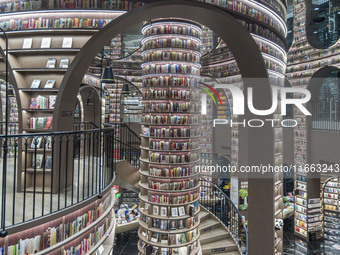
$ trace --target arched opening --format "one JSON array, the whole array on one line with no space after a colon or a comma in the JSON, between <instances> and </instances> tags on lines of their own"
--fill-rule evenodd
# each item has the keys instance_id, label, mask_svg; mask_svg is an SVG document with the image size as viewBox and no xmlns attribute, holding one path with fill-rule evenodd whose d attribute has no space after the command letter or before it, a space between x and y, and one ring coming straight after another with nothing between
<instances>
[{"instance_id":1,"label":"arched opening","mask_svg":"<svg viewBox=\"0 0 340 255\"><path fill-rule=\"evenodd\" d=\"M63 79L58 96L57 106L53 118L53 129L58 130L70 130L72 116L63 116L63 112L74 112L74 101L83 77L87 70L89 65L93 58L115 35L120 34L130 27L146 20L153 19L175 17L185 19L189 19L209 27L222 38L234 55L243 78L267 78L268 76L264 61L259 49L249 32L233 17L226 12L220 9L205 3L189 1L159 1L131 11L121 16L103 28L89 40L74 59ZM249 193L253 195L249 199L249 224L264 235L257 235L254 231L249 240L249 254L272 254L274 247L274 216L272 199L274 180L270 178L266 179L249 179ZM244 156L241 160L243 165L273 164L273 130L269 124L261 128L255 129L244 127L240 136L240 153ZM269 109L272 102L270 85L266 79L257 84L254 94L254 105L256 109ZM254 85L251 79L247 79L244 83L244 89ZM258 204L258 191L262 194L263 203ZM242 117L246 120L254 116L247 112ZM256 116L256 118L265 120L269 116ZM265 241L272 245L258 246Z\"/></svg>"},{"instance_id":2,"label":"arched opening","mask_svg":"<svg viewBox=\"0 0 340 255\"><path fill-rule=\"evenodd\" d=\"M331 66L326 67L321 69L314 74L308 86L308 88L312 94L311 106L312 118L312 129L325 130L340 130L339 95L339 69Z\"/></svg>"},{"instance_id":3,"label":"arched opening","mask_svg":"<svg viewBox=\"0 0 340 255\"><path fill-rule=\"evenodd\" d=\"M333 0L324 0L318 1L314 0L310 0L306 2L306 29L308 40L311 45L316 48L322 49L326 49L333 45L337 42L339 37L338 29L340 15L339 10L339 1Z\"/></svg>"}]
</instances>

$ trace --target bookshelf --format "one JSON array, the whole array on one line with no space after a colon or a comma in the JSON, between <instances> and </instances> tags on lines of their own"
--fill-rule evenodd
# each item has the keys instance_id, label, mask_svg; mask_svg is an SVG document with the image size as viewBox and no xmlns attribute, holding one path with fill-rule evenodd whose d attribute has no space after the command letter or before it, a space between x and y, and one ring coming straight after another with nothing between
<instances>
[{"instance_id":1,"label":"bookshelf","mask_svg":"<svg viewBox=\"0 0 340 255\"><path fill-rule=\"evenodd\" d=\"M44 254L70 254L63 252L69 250L77 250L82 249L82 254L90 254L89 250L96 247L105 240L105 233L110 232L115 222L114 219L113 207L115 198L113 190L109 190L100 200L92 201L82 208L64 216L54 217L51 221L40 224L32 228L22 231L17 234L9 235L4 245L0 249L4 249L5 254L31 254L35 253ZM80 248L81 241L88 240L91 235L97 236L89 241L86 246L82 245Z\"/></svg>"},{"instance_id":2,"label":"bookshelf","mask_svg":"<svg viewBox=\"0 0 340 255\"><path fill-rule=\"evenodd\" d=\"M122 117L122 122L127 123L140 123L141 121L142 111L142 107L143 107L141 103L142 98L141 95L136 94L139 92L132 92L132 94L130 95L124 95L122 96L123 98L121 106L122 106L122 111L121 109Z\"/></svg>"},{"instance_id":3,"label":"bookshelf","mask_svg":"<svg viewBox=\"0 0 340 255\"><path fill-rule=\"evenodd\" d=\"M44 149L44 142L51 138L46 134L54 130L52 117L60 86L68 67L79 50L97 30L76 30L40 29L22 32L12 31L7 32L9 39L9 62L13 71L14 81L13 85L18 91L18 105L22 106L16 112L12 112L18 120L18 132L29 133L45 133L44 141L39 141L35 147L34 143L36 139L35 137L27 139L27 144L22 141L18 146L18 172L17 176L18 180L18 191L22 191L26 188L26 192L33 192L34 173L36 176L36 192L41 192L44 186L45 191L51 192L50 187L51 183L52 175L58 174L57 160L53 162L53 166L44 167L46 163L51 161L52 150L51 146ZM31 171L34 169L35 160L38 162L36 171ZM4 46L4 40L1 38L0 44ZM37 159L33 159L33 154L37 154ZM55 187L52 192L56 192Z\"/></svg>"},{"instance_id":4,"label":"bookshelf","mask_svg":"<svg viewBox=\"0 0 340 255\"><path fill-rule=\"evenodd\" d=\"M142 123L141 168L140 192L141 210L139 237L139 254L147 254L151 252L165 254L177 253L182 254L197 254L199 232L197 227L199 223L198 214L198 195L199 183L195 166L199 164L200 143L199 138L201 132L198 115L200 111L198 100L200 94L196 87L199 77L200 67L199 63L201 42L199 38L201 29L198 25L180 20L156 20L144 26L142 31L144 35L142 56L144 60L142 67L143 75Z\"/></svg>"},{"instance_id":5,"label":"bookshelf","mask_svg":"<svg viewBox=\"0 0 340 255\"><path fill-rule=\"evenodd\" d=\"M142 2L129 1L125 0L103 1L94 1L80 0L69 2L64 0L60 1L56 1L52 0L46 1L39 0L35 1L6 1L0 5L1 13L16 12L22 12L42 10L61 9L59 10L70 9L98 9L125 10L129 10L133 8L136 8L142 5Z\"/></svg>"},{"instance_id":6,"label":"bookshelf","mask_svg":"<svg viewBox=\"0 0 340 255\"><path fill-rule=\"evenodd\" d=\"M323 219L323 234L325 241L325 252L329 252L331 253L335 251L332 247L339 243L339 235L338 235L340 228L340 223L339 219L340 215L340 209L339 197L340 193L339 191L340 183L339 178L329 178L325 183L323 187L322 193Z\"/></svg>"}]
</instances>

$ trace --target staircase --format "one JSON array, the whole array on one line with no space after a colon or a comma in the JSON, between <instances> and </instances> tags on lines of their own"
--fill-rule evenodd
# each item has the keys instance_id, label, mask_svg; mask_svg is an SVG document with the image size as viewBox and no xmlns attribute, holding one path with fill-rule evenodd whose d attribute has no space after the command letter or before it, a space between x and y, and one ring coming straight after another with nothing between
<instances>
[{"instance_id":1,"label":"staircase","mask_svg":"<svg viewBox=\"0 0 340 255\"><path fill-rule=\"evenodd\" d=\"M201 206L201 210L199 214L200 223L199 228L200 234L200 238L199 238L202 250L203 255L215 254L222 255L240 255L237 246L224 225L211 213Z\"/></svg>"}]
</instances>

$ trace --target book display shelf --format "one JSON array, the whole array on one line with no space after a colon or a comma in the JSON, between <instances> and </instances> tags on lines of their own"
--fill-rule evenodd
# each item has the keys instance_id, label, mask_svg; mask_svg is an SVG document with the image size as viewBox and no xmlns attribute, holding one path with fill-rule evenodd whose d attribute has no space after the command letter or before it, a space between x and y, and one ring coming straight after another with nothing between
<instances>
[{"instance_id":1,"label":"book display shelf","mask_svg":"<svg viewBox=\"0 0 340 255\"><path fill-rule=\"evenodd\" d=\"M102 13L92 10L87 11L87 20L82 19L84 10L70 10L57 12L46 11L18 12L4 14L0 19L0 26L6 30L9 40L9 61L14 77L15 82L14 87L19 90L19 97L22 114L19 114L19 132L28 133L46 133L54 131L52 117L60 85L68 68L76 55L88 40L102 26L124 13L123 11L106 11ZM53 175L58 174L57 160L45 171L39 162L49 162L52 154L52 147L48 136L46 136L48 146L44 148L42 141L34 138L28 139L28 145L18 145L18 191L25 190L29 192L33 190L33 173L37 174L35 191L40 192L45 182L45 192L50 192L50 186ZM0 44L3 48L6 42L1 38ZM39 152L37 158L32 158L36 151ZM40 164L35 164L36 160ZM27 164L23 163L27 160ZM56 192L55 188L52 192Z\"/></svg>"},{"instance_id":2,"label":"book display shelf","mask_svg":"<svg viewBox=\"0 0 340 255\"><path fill-rule=\"evenodd\" d=\"M100 200L96 200L89 203L82 208L60 217L55 217L48 222L44 222L33 227L8 236L2 239L0 250L2 254L43 254L51 254L55 255L64 254L92 254L105 240L110 232L114 230L115 222L115 217L113 207L115 200L115 193L110 189Z\"/></svg>"},{"instance_id":3,"label":"book display shelf","mask_svg":"<svg viewBox=\"0 0 340 255\"><path fill-rule=\"evenodd\" d=\"M294 118L297 124L294 128L294 163L298 168L295 174L295 215L294 219L295 229L295 234L307 241L318 239L322 237L322 216L320 196L320 178L313 177L312 174L305 169L306 164L310 163L309 147L310 135L310 127L308 126L306 117L299 109L294 108ZM305 28L306 20L306 6L304 1L295 0L293 12L294 14L294 36L292 45L288 55L287 77L293 87L307 88L309 81L312 76L323 64L326 59L317 59L321 50L314 49L308 42ZM298 98L305 96L296 92L293 97ZM306 59L301 61L300 56L305 56ZM313 62L322 62L322 64L316 64Z\"/></svg>"},{"instance_id":4,"label":"book display shelf","mask_svg":"<svg viewBox=\"0 0 340 255\"><path fill-rule=\"evenodd\" d=\"M171 19L173 20L154 20L143 27L143 54L151 54L142 66L143 72L143 100L141 160L141 175L140 188L141 212L138 249L140 254L172 254L193 255L198 253L199 247L198 215L199 183L195 166L199 164L199 137L201 130L198 117L200 113L199 102L199 92L197 88L197 82L200 78L200 41L199 37L202 31L199 26L189 21Z\"/></svg>"},{"instance_id":5,"label":"book display shelf","mask_svg":"<svg viewBox=\"0 0 340 255\"><path fill-rule=\"evenodd\" d=\"M331 178L326 181L323 187L322 193L323 219L323 234L325 242L325 252L330 253L335 252L335 250L339 251L339 245L340 239L339 235L340 227L340 202L339 198L340 194L339 190L340 184L339 178Z\"/></svg>"},{"instance_id":6,"label":"book display shelf","mask_svg":"<svg viewBox=\"0 0 340 255\"><path fill-rule=\"evenodd\" d=\"M122 104L122 108L121 112L122 116L122 122L127 123L140 123L141 121L143 106L141 103L142 99L142 97L138 92L134 91L129 95L124 95L123 97Z\"/></svg>"},{"instance_id":7,"label":"book display shelf","mask_svg":"<svg viewBox=\"0 0 340 255\"><path fill-rule=\"evenodd\" d=\"M142 5L144 3L134 1L122 0L95 1L83 0L70 1L60 0L62 1L50 0L46 1L40 0L34 1L7 1L0 4L1 13L16 12L35 11L39 10L62 9L98 9L121 10L131 10L132 8L136 8Z\"/></svg>"}]
</instances>

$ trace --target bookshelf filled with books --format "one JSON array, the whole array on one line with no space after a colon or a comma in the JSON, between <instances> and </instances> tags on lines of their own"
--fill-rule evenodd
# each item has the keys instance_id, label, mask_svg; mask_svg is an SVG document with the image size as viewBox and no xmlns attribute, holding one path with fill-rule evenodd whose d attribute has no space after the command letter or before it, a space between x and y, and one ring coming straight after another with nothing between
<instances>
[{"instance_id":1,"label":"bookshelf filled with books","mask_svg":"<svg viewBox=\"0 0 340 255\"><path fill-rule=\"evenodd\" d=\"M340 183L339 178L329 178L325 183L323 187L322 193L323 219L323 234L325 241L325 251L331 253L335 251L331 248L335 246L340 242L338 233L340 229L340 203L339 197L340 193L339 191Z\"/></svg>"},{"instance_id":2,"label":"bookshelf filled with books","mask_svg":"<svg viewBox=\"0 0 340 255\"><path fill-rule=\"evenodd\" d=\"M31 31L27 34L16 32L8 32L9 52L9 62L12 69L15 82L13 85L19 92L18 103L21 107L18 112L12 114L17 115L18 123L18 132L28 133L42 133L46 134L53 131L53 116L56 105L59 88L66 72L73 59L80 49L94 33L95 30L90 31L74 30L73 32L65 30L55 30L37 30ZM46 135L44 141L37 141L38 134L28 139L27 144L23 141L18 145L18 190L22 191L25 189L29 192L33 190L33 176L36 175L36 191L41 192L43 184L45 187L45 191L50 191L50 186L52 178L50 163L57 164L57 161L51 161L52 151L51 144L47 142L49 147L44 146L45 140L50 137ZM2 47L4 44L4 40L0 41ZM60 169L55 165L52 169ZM58 173L54 170L53 175Z\"/></svg>"},{"instance_id":3,"label":"bookshelf filled with books","mask_svg":"<svg viewBox=\"0 0 340 255\"><path fill-rule=\"evenodd\" d=\"M142 56L144 60L142 67L143 75L142 122L141 167L140 189L141 211L139 238L139 248L140 254L148 254L152 251L156 254L168 254L172 252L180 254L197 254L199 233L197 227L199 223L198 212L198 198L199 184L196 168L199 164L200 143L199 138L201 134L200 119L199 91L197 87L200 69L199 60L200 41L198 38L202 29L196 24L180 20L156 20L144 26L142 31L144 35ZM180 42L158 43L169 40L173 34L179 35Z\"/></svg>"},{"instance_id":4,"label":"bookshelf filled with books","mask_svg":"<svg viewBox=\"0 0 340 255\"><path fill-rule=\"evenodd\" d=\"M112 189L101 197L101 199L92 201L83 207L69 214L58 217L54 217L51 221L40 224L34 227L6 237L7 239L3 247L0 248L8 254L32 254L36 253L43 254L75 254L76 251L82 251L82 254L88 254L106 239L105 233L110 233L115 224L113 207L115 199L115 195Z\"/></svg>"}]
</instances>

